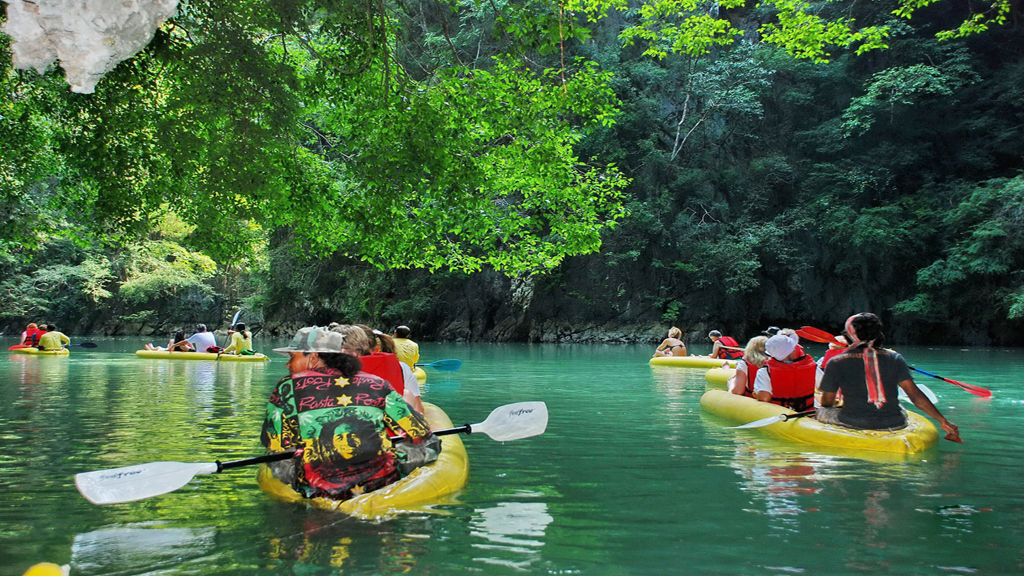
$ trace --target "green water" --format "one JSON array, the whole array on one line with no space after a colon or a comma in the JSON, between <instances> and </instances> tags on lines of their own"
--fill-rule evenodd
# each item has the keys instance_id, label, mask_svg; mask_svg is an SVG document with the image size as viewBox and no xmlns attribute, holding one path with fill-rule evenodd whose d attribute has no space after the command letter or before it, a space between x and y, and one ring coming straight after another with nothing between
<instances>
[{"instance_id":1,"label":"green water","mask_svg":"<svg viewBox=\"0 0 1024 576\"><path fill-rule=\"evenodd\" d=\"M457 373L430 372L424 398L443 406L455 423L481 421L496 405L523 400L545 400L552 416L546 435L501 445L483 437L465 437L471 463L470 482L454 502L425 513L373 523L271 501L256 488L251 468L205 477L172 494L128 504L96 508L77 495L71 477L78 472L156 460L203 461L238 459L261 453L258 434L268 392L285 371L282 358L265 365L142 360L129 353L142 344L140 339L98 339L98 350L76 349L69 359L9 355L0 360L0 573L17 574L40 560L71 565L72 574L718 574L1021 574L1024 570L1024 441L1024 353L1020 350L902 349L920 367L995 391L994 399L982 400L934 379L918 379L939 395L939 408L962 429L964 445L942 442L936 451L909 461L885 462L779 442L729 430L700 412L703 371L648 366L650 347L623 346L479 345L422 344L423 359L459 358L466 362Z\"/></svg>"}]
</instances>

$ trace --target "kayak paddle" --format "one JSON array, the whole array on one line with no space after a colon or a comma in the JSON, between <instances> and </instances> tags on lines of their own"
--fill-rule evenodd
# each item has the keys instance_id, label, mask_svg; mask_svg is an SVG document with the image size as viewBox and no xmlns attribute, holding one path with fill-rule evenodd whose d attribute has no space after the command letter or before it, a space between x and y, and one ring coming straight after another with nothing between
<instances>
[{"instance_id":1,"label":"kayak paddle","mask_svg":"<svg viewBox=\"0 0 1024 576\"><path fill-rule=\"evenodd\" d=\"M737 426L726 427L726 429L747 429L765 427L777 423L812 415L815 414L815 409L795 413L781 414L775 415L745 424Z\"/></svg>"},{"instance_id":2,"label":"kayak paddle","mask_svg":"<svg viewBox=\"0 0 1024 576\"><path fill-rule=\"evenodd\" d=\"M985 398L991 398L994 394L989 390L982 387L971 385L943 377L937 375L917 368L913 366L909 366L911 370L943 381L954 385L974 395Z\"/></svg>"},{"instance_id":3,"label":"kayak paddle","mask_svg":"<svg viewBox=\"0 0 1024 576\"><path fill-rule=\"evenodd\" d=\"M71 344L65 347L75 347L92 348L96 348L99 346L98 345L92 342L85 342L81 343Z\"/></svg>"},{"instance_id":4,"label":"kayak paddle","mask_svg":"<svg viewBox=\"0 0 1024 576\"><path fill-rule=\"evenodd\" d=\"M301 449L228 462L196 463L168 462L154 462L125 467L80 473L75 476L75 484L81 494L90 502L97 505L117 504L149 498L178 490L187 484L198 474L212 474L239 467L283 460L301 456ZM521 402L495 408L483 423L435 431L438 436L459 433L482 433L498 441L509 441L539 435L546 429L548 414L545 402Z\"/></svg>"},{"instance_id":5,"label":"kayak paddle","mask_svg":"<svg viewBox=\"0 0 1024 576\"><path fill-rule=\"evenodd\" d=\"M548 420L547 406L544 402L535 401L510 404L495 408L483 422L471 425L467 424L457 427L433 431L433 435L440 436L461 433L471 434L476 433L482 433L497 441L510 441L535 436L541 434L545 431ZM403 440L404 436L391 437L392 441Z\"/></svg>"},{"instance_id":6,"label":"kayak paddle","mask_svg":"<svg viewBox=\"0 0 1024 576\"><path fill-rule=\"evenodd\" d=\"M972 394L980 397L989 398L993 396L992 392L985 388L964 383L943 377L937 375L917 368L913 366L909 366L910 369L922 374L935 378L954 385ZM821 329L805 326L796 332L800 336L816 342L835 343L845 347L845 345L837 340L830 334ZM923 388L920 384L918 387Z\"/></svg>"},{"instance_id":7,"label":"kayak paddle","mask_svg":"<svg viewBox=\"0 0 1024 576\"><path fill-rule=\"evenodd\" d=\"M118 468L75 474L75 484L82 496L92 504L103 505L129 502L149 498L174 491L186 485L198 474L214 474L227 469L256 464L284 460L301 455L301 450L284 452L235 461L206 463L154 462Z\"/></svg>"},{"instance_id":8,"label":"kayak paddle","mask_svg":"<svg viewBox=\"0 0 1024 576\"><path fill-rule=\"evenodd\" d=\"M443 371L454 371L459 369L462 365L462 361L457 359L444 359L433 362L422 364L416 364L417 367L428 367Z\"/></svg>"}]
</instances>

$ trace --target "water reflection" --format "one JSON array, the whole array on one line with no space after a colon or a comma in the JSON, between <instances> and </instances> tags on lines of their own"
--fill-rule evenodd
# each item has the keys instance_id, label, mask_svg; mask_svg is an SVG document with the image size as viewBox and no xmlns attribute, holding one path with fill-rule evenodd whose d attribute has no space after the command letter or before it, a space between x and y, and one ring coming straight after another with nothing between
<instances>
[{"instance_id":1,"label":"water reflection","mask_svg":"<svg viewBox=\"0 0 1024 576\"><path fill-rule=\"evenodd\" d=\"M499 565L525 571L540 558L539 552L545 541L545 530L554 518L547 511L547 504L540 502L503 502L492 508L478 509L471 522L471 536L485 541L472 543L474 549L488 551L489 556L476 556L472 560L488 564Z\"/></svg>"},{"instance_id":2,"label":"water reflection","mask_svg":"<svg viewBox=\"0 0 1024 576\"><path fill-rule=\"evenodd\" d=\"M216 531L213 527L195 528L178 528L164 527L158 522L150 522L101 529L76 535L73 539L71 565L75 574L89 575L93 574L100 575L135 574L186 566L190 560L204 557L212 551L216 542Z\"/></svg>"}]
</instances>

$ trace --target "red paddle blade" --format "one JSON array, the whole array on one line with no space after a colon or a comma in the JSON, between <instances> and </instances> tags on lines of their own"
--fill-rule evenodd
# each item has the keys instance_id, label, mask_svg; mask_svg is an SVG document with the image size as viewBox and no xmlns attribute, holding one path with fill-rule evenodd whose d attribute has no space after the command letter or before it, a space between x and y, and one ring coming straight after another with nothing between
<instances>
[{"instance_id":1,"label":"red paddle blade","mask_svg":"<svg viewBox=\"0 0 1024 576\"><path fill-rule=\"evenodd\" d=\"M989 389L967 384L947 378L943 378L947 382L962 388L964 390L974 395L985 398L989 398L993 396L993 394Z\"/></svg>"},{"instance_id":2,"label":"red paddle blade","mask_svg":"<svg viewBox=\"0 0 1024 576\"><path fill-rule=\"evenodd\" d=\"M809 326L805 326L796 331L798 335L814 342L829 343L833 343L846 348L846 345L839 341L831 334L823 330Z\"/></svg>"}]
</instances>

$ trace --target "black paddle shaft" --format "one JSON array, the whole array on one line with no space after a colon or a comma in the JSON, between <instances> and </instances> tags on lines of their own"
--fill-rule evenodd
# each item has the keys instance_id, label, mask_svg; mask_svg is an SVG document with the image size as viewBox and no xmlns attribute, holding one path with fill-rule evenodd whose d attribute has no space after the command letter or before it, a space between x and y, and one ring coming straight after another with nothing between
<instances>
[{"instance_id":1,"label":"black paddle shaft","mask_svg":"<svg viewBox=\"0 0 1024 576\"><path fill-rule=\"evenodd\" d=\"M246 459L225 462L215 461L218 467L217 472L229 469L270 462L285 460L300 456L303 450L296 450L272 454Z\"/></svg>"},{"instance_id":2,"label":"black paddle shaft","mask_svg":"<svg viewBox=\"0 0 1024 576\"><path fill-rule=\"evenodd\" d=\"M472 428L470 424L466 424L461 426L446 429L436 430L431 433L436 436L441 436L462 433L464 432L468 434L472 434ZM405 436L398 435L389 437L390 442L404 441L407 437Z\"/></svg>"}]
</instances>

